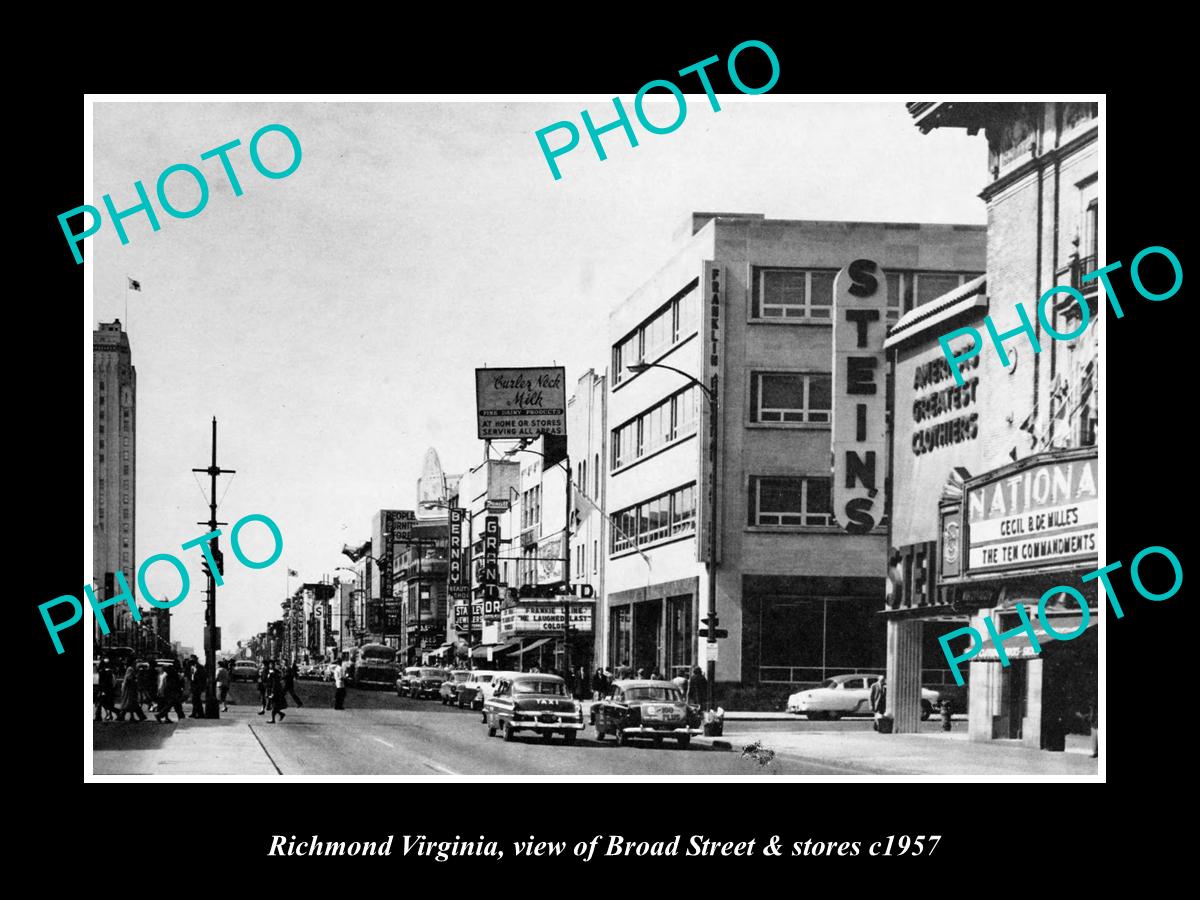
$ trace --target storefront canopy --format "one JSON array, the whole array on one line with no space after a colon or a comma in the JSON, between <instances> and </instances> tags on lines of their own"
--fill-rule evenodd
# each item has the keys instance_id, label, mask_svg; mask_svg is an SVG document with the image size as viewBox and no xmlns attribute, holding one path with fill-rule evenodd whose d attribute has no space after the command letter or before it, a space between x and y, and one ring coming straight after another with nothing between
<instances>
[{"instance_id":1,"label":"storefront canopy","mask_svg":"<svg viewBox=\"0 0 1200 900\"><path fill-rule=\"evenodd\" d=\"M1022 631L1004 640L1003 647L1007 658L1011 661L1035 658L1042 653L1051 652L1064 644L1062 639L1046 632L1039 618L1035 615L1031 619L1040 649L1035 652L1028 632ZM1050 626L1060 635L1067 636L1077 631L1082 620L1080 615L1051 617ZM1000 655L990 638L973 660L992 662L1000 662ZM1098 616L1093 612L1090 616L1086 629L1077 638L1094 637L1093 629L1098 627Z\"/></svg>"},{"instance_id":2,"label":"storefront canopy","mask_svg":"<svg viewBox=\"0 0 1200 900\"><path fill-rule=\"evenodd\" d=\"M480 659L487 659L489 649L493 657L500 654L519 648L521 642L517 640L499 644L489 644L481 645L473 649L471 654L473 658Z\"/></svg>"},{"instance_id":3,"label":"storefront canopy","mask_svg":"<svg viewBox=\"0 0 1200 900\"><path fill-rule=\"evenodd\" d=\"M551 641L555 638L540 638L522 649L522 654L534 650Z\"/></svg>"}]
</instances>

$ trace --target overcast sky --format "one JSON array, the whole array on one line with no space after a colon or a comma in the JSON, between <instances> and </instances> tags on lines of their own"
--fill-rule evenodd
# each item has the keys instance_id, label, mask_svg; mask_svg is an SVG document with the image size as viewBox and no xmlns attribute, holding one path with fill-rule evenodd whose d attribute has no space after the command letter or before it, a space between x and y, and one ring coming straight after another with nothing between
<instances>
[{"instance_id":1,"label":"overcast sky","mask_svg":"<svg viewBox=\"0 0 1200 900\"><path fill-rule=\"evenodd\" d=\"M719 113L702 96L689 98L688 117L676 132L656 137L638 128L639 147L630 148L619 130L603 136L609 159L599 162L584 133L579 147L558 159L564 178L554 181L533 133L588 107L597 125L610 120L611 100L592 98L568 103L95 103L93 206L108 192L118 210L137 204L133 181L141 179L151 197L160 171L184 161L205 171L211 192L206 209L190 219L172 219L154 202L162 229L155 233L141 213L124 221L131 243L122 247L109 221L86 243L94 274L93 324L119 317L127 326L138 376L136 550L138 562L204 533L195 523L207 517L207 475L198 484L190 469L208 465L211 416L219 420L219 463L238 472L218 483L222 522L261 512L278 523L286 545L280 562L258 572L237 565L226 544L226 584L217 594L226 650L279 617L289 567L311 582L347 563L339 548L367 538L373 510L412 507L425 450L435 446L449 474L483 459L475 436L473 370L478 366L566 365L569 392L582 372L608 366L607 313L667 261L674 234L692 210L762 213L771 218L985 224L986 141L952 129L921 136L901 102L831 105L721 96ZM268 181L251 165L247 146L256 129L272 122L289 126L302 142L302 163L291 176ZM203 612L198 550L187 555L195 592L173 611L173 637L200 649ZM201 153L237 138L243 143L229 154L245 193L235 198L217 160L200 161ZM193 206L199 193L186 174L168 180L168 198L182 210ZM260 144L266 165L281 170L291 158L286 139L273 133ZM175 595L179 585L166 565L149 574L153 592ZM261 560L270 544L247 529L247 550ZM142 283L124 313L126 275ZM648 115L664 125L675 111L672 103Z\"/></svg>"}]
</instances>

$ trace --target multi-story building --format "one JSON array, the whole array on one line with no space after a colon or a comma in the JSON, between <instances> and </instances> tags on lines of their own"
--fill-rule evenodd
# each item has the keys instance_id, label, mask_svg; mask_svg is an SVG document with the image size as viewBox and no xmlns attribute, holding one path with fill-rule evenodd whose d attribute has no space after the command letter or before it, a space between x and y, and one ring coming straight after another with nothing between
<instances>
[{"instance_id":1,"label":"multi-story building","mask_svg":"<svg viewBox=\"0 0 1200 900\"><path fill-rule=\"evenodd\" d=\"M97 596L107 600L118 593L115 572L122 572L132 594L136 592L136 370L132 363L130 341L119 320L100 324L93 334L93 588ZM111 634L103 636L97 619L94 624L95 643L128 646L138 643L128 605L119 604L106 610ZM152 631L169 645L169 611L144 607L141 611L145 630Z\"/></svg>"},{"instance_id":2,"label":"multi-story building","mask_svg":"<svg viewBox=\"0 0 1200 900\"><path fill-rule=\"evenodd\" d=\"M448 636L447 572L448 518L443 515L441 519L427 518L416 522L407 541L397 546L393 574L394 596L400 604L402 644L400 658L408 663L432 655L441 657L457 643Z\"/></svg>"},{"instance_id":3,"label":"multi-story building","mask_svg":"<svg viewBox=\"0 0 1200 900\"><path fill-rule=\"evenodd\" d=\"M605 492L608 457L607 448L608 433L606 411L607 381L606 376L589 369L578 380L576 389L567 406L568 455L573 469L575 494L572 499L573 517L571 524L571 581L582 603L588 603L591 614L591 651L586 661L580 660L574 664L589 666L596 660L602 666L606 657L604 642L607 632L603 617L604 605L599 599L604 597L605 571L607 562L608 532L607 508ZM590 601L582 595L588 592L596 599Z\"/></svg>"},{"instance_id":4,"label":"multi-story building","mask_svg":"<svg viewBox=\"0 0 1200 900\"><path fill-rule=\"evenodd\" d=\"M697 213L689 218L676 250L663 268L610 315L612 354L607 397L608 464L606 502L610 522L605 587L608 665L659 671L670 677L707 663L707 643L696 641L712 574L716 574L716 612L729 637L719 642L715 673L725 695L738 686L747 702L772 699L840 672L884 670L884 630L876 614L885 587L886 532L879 520L868 533L850 534L831 506L832 479L846 474L831 465L833 289L836 273L858 258L873 260L886 271L889 321L980 274L984 267L984 230L981 226L775 220L756 214ZM713 516L712 441L717 448L716 511ZM716 559L711 561L709 529L716 520ZM715 427L711 418L714 394L719 414Z\"/></svg>"},{"instance_id":5,"label":"multi-story building","mask_svg":"<svg viewBox=\"0 0 1200 900\"><path fill-rule=\"evenodd\" d=\"M892 468L891 588L887 605L889 702L898 731L916 731L922 660L945 660L937 638L969 625L986 638L985 615L1001 633L1020 625L1017 603L1029 610L1041 652L1024 632L1004 640L1004 657L990 642L969 663L969 735L973 740L1019 739L1034 747L1062 749L1066 732L1089 730L1094 720L1097 683L1096 582L1082 583L1079 576L1097 568L1097 282L1081 279L1098 261L1098 113L1096 103L949 103L908 104L919 129L958 128L987 135L990 179L981 193L988 213L986 275L903 316L886 339L895 386ZM955 380L937 339L965 327L976 329L982 348ZM1051 640L1036 613L1044 591L1070 584L1085 595L1087 611L1068 595L1054 595L1045 606L1046 618L1059 634L1080 633L1070 641ZM1075 297L1059 292L1038 316L1038 298L1057 284L1073 287L1084 295L1088 321ZM975 341L968 331L949 339L955 355L964 355ZM954 656L966 655L973 644L968 631L951 639ZM1001 354L989 339L984 317L1005 337ZM1018 302L1031 322L1022 332Z\"/></svg>"}]
</instances>

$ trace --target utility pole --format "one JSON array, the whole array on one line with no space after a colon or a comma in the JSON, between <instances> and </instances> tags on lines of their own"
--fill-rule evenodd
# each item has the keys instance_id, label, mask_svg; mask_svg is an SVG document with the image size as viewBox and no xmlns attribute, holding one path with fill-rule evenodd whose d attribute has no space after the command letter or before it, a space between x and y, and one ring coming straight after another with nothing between
<instances>
[{"instance_id":1,"label":"utility pole","mask_svg":"<svg viewBox=\"0 0 1200 900\"><path fill-rule=\"evenodd\" d=\"M565 489L566 496L563 537L564 605L564 627L563 631L564 649L564 677L569 680L571 671L570 659L571 565L570 531L572 507L572 471L569 454L562 460L566 474Z\"/></svg>"},{"instance_id":2,"label":"utility pole","mask_svg":"<svg viewBox=\"0 0 1200 900\"><path fill-rule=\"evenodd\" d=\"M208 570L204 646L207 681L205 705L205 717L213 719L219 718L219 706L215 692L216 653L219 649L218 633L216 627L216 574L223 574L222 555L219 549L219 537L214 537L211 542L211 554L218 571L214 572L206 565ZM192 472L206 472L210 477L210 520L196 523L208 526L210 532L216 531L219 525L227 524L217 520L216 482L218 475L233 474L236 470L224 470L217 465L217 421L214 415L212 423L211 464L205 468L194 468Z\"/></svg>"}]
</instances>

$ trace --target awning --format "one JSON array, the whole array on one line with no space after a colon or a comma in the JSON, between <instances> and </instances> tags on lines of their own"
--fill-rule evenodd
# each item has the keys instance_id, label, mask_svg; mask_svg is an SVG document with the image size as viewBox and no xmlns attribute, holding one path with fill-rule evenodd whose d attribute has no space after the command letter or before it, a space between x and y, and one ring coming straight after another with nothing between
<instances>
[{"instance_id":1,"label":"awning","mask_svg":"<svg viewBox=\"0 0 1200 900\"><path fill-rule=\"evenodd\" d=\"M1063 643L1062 639L1046 632L1039 618L1034 614L1029 618L1036 634L1040 650L1035 652L1028 633L1023 630L1002 642L1006 656L1011 661L1035 658ZM1050 625L1057 634L1067 636L1078 630L1082 620L1081 614L1073 615L1056 615L1050 617ZM1000 662L999 652L989 638L981 650L971 661ZM1087 628L1078 637L1082 638L1098 626L1098 616L1094 610L1090 616Z\"/></svg>"},{"instance_id":2,"label":"awning","mask_svg":"<svg viewBox=\"0 0 1200 900\"><path fill-rule=\"evenodd\" d=\"M435 655L439 656L444 654L455 646L454 644L445 644L437 648L425 651L428 655Z\"/></svg>"},{"instance_id":3,"label":"awning","mask_svg":"<svg viewBox=\"0 0 1200 900\"><path fill-rule=\"evenodd\" d=\"M492 656L494 656L520 647L520 640L515 640L504 643L481 645L473 649L471 654L473 658L480 659L486 659L490 650Z\"/></svg>"},{"instance_id":4,"label":"awning","mask_svg":"<svg viewBox=\"0 0 1200 900\"><path fill-rule=\"evenodd\" d=\"M986 293L986 275L982 275L927 303L916 307L903 315L889 331L884 344L885 349L889 349L916 336L939 324L977 307L986 308L988 304Z\"/></svg>"},{"instance_id":5,"label":"awning","mask_svg":"<svg viewBox=\"0 0 1200 900\"><path fill-rule=\"evenodd\" d=\"M541 638L522 648L521 653L523 654L529 651L536 649L549 642L555 640L554 638Z\"/></svg>"}]
</instances>

